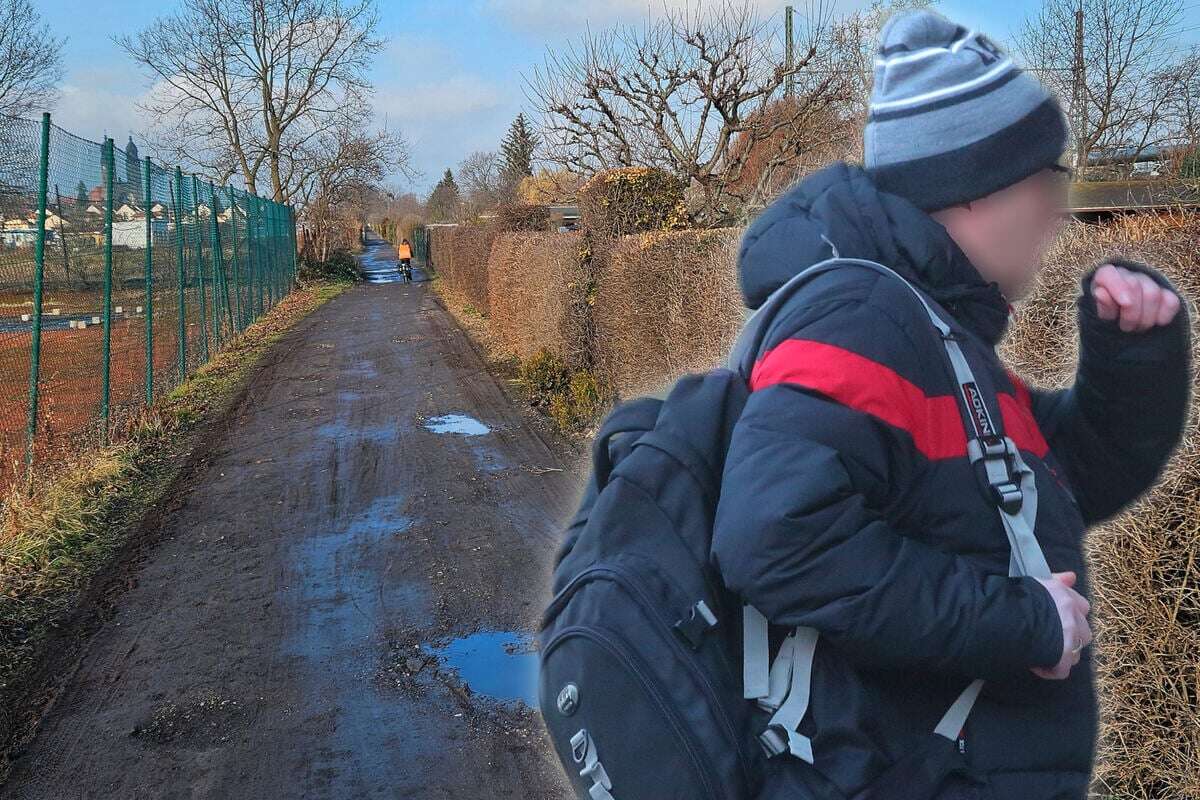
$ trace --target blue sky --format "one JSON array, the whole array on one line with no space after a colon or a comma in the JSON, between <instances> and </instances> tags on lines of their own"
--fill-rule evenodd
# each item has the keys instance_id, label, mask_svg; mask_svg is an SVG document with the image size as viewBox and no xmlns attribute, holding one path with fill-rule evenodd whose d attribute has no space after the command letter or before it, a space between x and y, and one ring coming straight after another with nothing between
<instances>
[{"instance_id":1,"label":"blue sky","mask_svg":"<svg viewBox=\"0 0 1200 800\"><path fill-rule=\"evenodd\" d=\"M643 17L649 8L662 9L664 0L379 0L382 33L390 41L371 72L376 88L377 125L402 132L411 143L415 165L425 176L409 185L397 180L397 188L422 192L471 151L495 149L513 117L526 106L521 75L540 62L547 48L561 47L588 24L594 29ZM137 141L144 124L136 105L149 89L149 81L111 41L112 36L136 32L149 21L148 13L168 13L178 4L172 0L149 4L120 0L36 0L34 4L59 36L66 36L67 73L60 102L53 110L55 123L81 136L98 140L105 132L122 143L131 132ZM1019 30L1024 19L1038 9L1041 0L1009 0L1002 2L946 0L937 6L942 13L1006 42ZM1183 22L1188 40L1200 41L1200 2L1190 3ZM781 13L785 2L752 0L764 14ZM858 0L835 0L835 12L846 12L869 4ZM681 5L688 0L666 0L670 5Z\"/></svg>"}]
</instances>

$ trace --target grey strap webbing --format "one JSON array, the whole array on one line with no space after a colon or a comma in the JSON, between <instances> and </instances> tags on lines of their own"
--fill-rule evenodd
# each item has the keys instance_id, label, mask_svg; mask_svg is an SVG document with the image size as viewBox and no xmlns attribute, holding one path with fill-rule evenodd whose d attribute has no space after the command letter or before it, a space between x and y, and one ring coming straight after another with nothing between
<instances>
[{"instance_id":1,"label":"grey strap webbing","mask_svg":"<svg viewBox=\"0 0 1200 800\"><path fill-rule=\"evenodd\" d=\"M573 758L577 764L584 764L578 774L583 778L592 780L592 784L589 788L589 796L594 800L614 800L611 794L612 785L611 781L599 759L597 749L594 741L586 729L580 729L570 740Z\"/></svg>"},{"instance_id":2,"label":"grey strap webbing","mask_svg":"<svg viewBox=\"0 0 1200 800\"><path fill-rule=\"evenodd\" d=\"M769 695L769 629L766 617L749 604L743 606L743 686L745 699L759 700Z\"/></svg>"},{"instance_id":3,"label":"grey strap webbing","mask_svg":"<svg viewBox=\"0 0 1200 800\"><path fill-rule=\"evenodd\" d=\"M776 661L780 666L780 680L786 682L786 697L771 718L761 740L769 753L786 752L811 764L814 760L811 739L796 732L807 711L810 698L812 666L818 635L817 630L806 627L797 627L785 640Z\"/></svg>"},{"instance_id":4,"label":"grey strap webbing","mask_svg":"<svg viewBox=\"0 0 1200 800\"><path fill-rule=\"evenodd\" d=\"M774 664L769 665L768 620L754 608L746 604L743 617L744 696L775 712L760 740L771 756L786 752L812 763L811 741L795 732L808 707L811 685L811 670L818 632L799 626L784 642ZM960 404L968 436L968 455L973 465L982 460L1010 546L1009 576L1051 577L1050 569L1034 533L1037 507L1037 490L1033 471L1024 463L1014 442L1007 437L980 437L980 431L993 433L998 430L981 395L975 408L967 407L965 397ZM895 277L910 288L939 334L960 387L979 386L951 328L902 275L879 263L855 258L833 258L810 266L779 287L747 320L733 347L727 365L748 379L753 364L745 362L759 351L769 323L776 311L801 285L819 273L846 263L857 264ZM983 686L983 680L975 680L963 691L939 721L934 732L953 741L962 730Z\"/></svg>"}]
</instances>

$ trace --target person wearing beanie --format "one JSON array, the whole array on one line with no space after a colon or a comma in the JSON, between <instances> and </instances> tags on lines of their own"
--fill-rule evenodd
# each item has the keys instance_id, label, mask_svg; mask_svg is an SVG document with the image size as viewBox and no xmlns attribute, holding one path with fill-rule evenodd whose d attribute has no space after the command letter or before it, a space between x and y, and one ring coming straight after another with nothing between
<instances>
[{"instance_id":1,"label":"person wearing beanie","mask_svg":"<svg viewBox=\"0 0 1200 800\"><path fill-rule=\"evenodd\" d=\"M768 758L761 799L882 800L940 798L1082 800L1088 795L1098 723L1083 539L1088 527L1117 515L1151 487L1182 436L1190 400L1190 326L1187 307L1170 281L1150 266L1114 259L1085 272L1076 302L1081 347L1075 384L1057 391L1026 385L995 354L1015 301L1026 294L1064 217L1066 127L1056 99L985 36L926 10L893 16L881 32L862 167L839 162L807 177L771 204L747 229L739 248L740 284L747 307L756 308L796 273L830 258L867 259L897 272L938 310L975 374L977 386L959 386L940 335L905 282L860 266L840 265L813 278L777 308L756 353L747 405L732 434L714 526L711 558L728 586L768 619L773 651L796 626L816 630L804 717L785 737L806 743ZM1036 502L1020 507L1043 558L1041 574L1018 562L983 468L969 442L958 396L976 400L1003 429L1005 468L1023 461L1036 488Z\"/></svg>"}]
</instances>

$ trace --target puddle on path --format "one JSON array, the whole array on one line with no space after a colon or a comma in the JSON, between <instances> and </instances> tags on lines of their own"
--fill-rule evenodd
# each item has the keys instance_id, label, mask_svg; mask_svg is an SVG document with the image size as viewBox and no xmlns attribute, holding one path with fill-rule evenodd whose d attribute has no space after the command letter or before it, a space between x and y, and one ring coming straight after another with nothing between
<instances>
[{"instance_id":1,"label":"puddle on path","mask_svg":"<svg viewBox=\"0 0 1200 800\"><path fill-rule=\"evenodd\" d=\"M296 706L297 724L307 726L307 735L320 737L321 747L314 752L311 769L326 776L328 797L367 797L364 787L400 783L408 764L395 758L395 752L424 758L427 745L407 732L420 728L411 706L397 702L375 685L378 647L391 626L421 626L429 624L433 601L423 583L399 579L388 570L394 559L404 558L403 535L417 520L406 513L406 496L398 494L381 498L335 521L328 531L310 532L293 543L290 558L295 573L279 600L293 609L300 623L283 644L288 667L304 699ZM312 733L323 724L325 734Z\"/></svg>"},{"instance_id":2,"label":"puddle on path","mask_svg":"<svg viewBox=\"0 0 1200 800\"><path fill-rule=\"evenodd\" d=\"M448 414L425 420L425 427L434 433L443 434L459 434L467 436L478 436L490 433L490 428L479 421L469 416L460 414Z\"/></svg>"},{"instance_id":3,"label":"puddle on path","mask_svg":"<svg viewBox=\"0 0 1200 800\"><path fill-rule=\"evenodd\" d=\"M367 241L364 251L359 260L359 266L365 280L370 283L392 283L402 281L394 251L381 240L377 239Z\"/></svg>"},{"instance_id":4,"label":"puddle on path","mask_svg":"<svg viewBox=\"0 0 1200 800\"><path fill-rule=\"evenodd\" d=\"M468 685L473 693L508 703L519 701L532 708L538 708L538 655L532 639L528 634L505 631L485 631L457 639L422 645L422 651L438 657L442 668L456 672L462 682Z\"/></svg>"},{"instance_id":5,"label":"puddle on path","mask_svg":"<svg viewBox=\"0 0 1200 800\"><path fill-rule=\"evenodd\" d=\"M399 434L398 423L394 424L359 425L340 420L336 420L321 425L313 429L315 435L325 438L351 442L362 441L368 441L383 445L387 445L395 442Z\"/></svg>"},{"instance_id":6,"label":"puddle on path","mask_svg":"<svg viewBox=\"0 0 1200 800\"><path fill-rule=\"evenodd\" d=\"M509 469L510 465L500 452L492 448L480 445L478 446L472 445L471 450L477 469L483 473L495 475Z\"/></svg>"}]
</instances>

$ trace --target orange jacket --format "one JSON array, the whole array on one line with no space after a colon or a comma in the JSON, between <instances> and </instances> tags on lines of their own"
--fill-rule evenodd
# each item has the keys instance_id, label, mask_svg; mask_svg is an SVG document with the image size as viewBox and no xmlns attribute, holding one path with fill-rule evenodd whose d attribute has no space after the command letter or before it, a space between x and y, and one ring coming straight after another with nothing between
<instances>
[{"instance_id":1,"label":"orange jacket","mask_svg":"<svg viewBox=\"0 0 1200 800\"><path fill-rule=\"evenodd\" d=\"M400 244L398 247L398 259L412 259L411 247L406 244Z\"/></svg>"}]
</instances>

